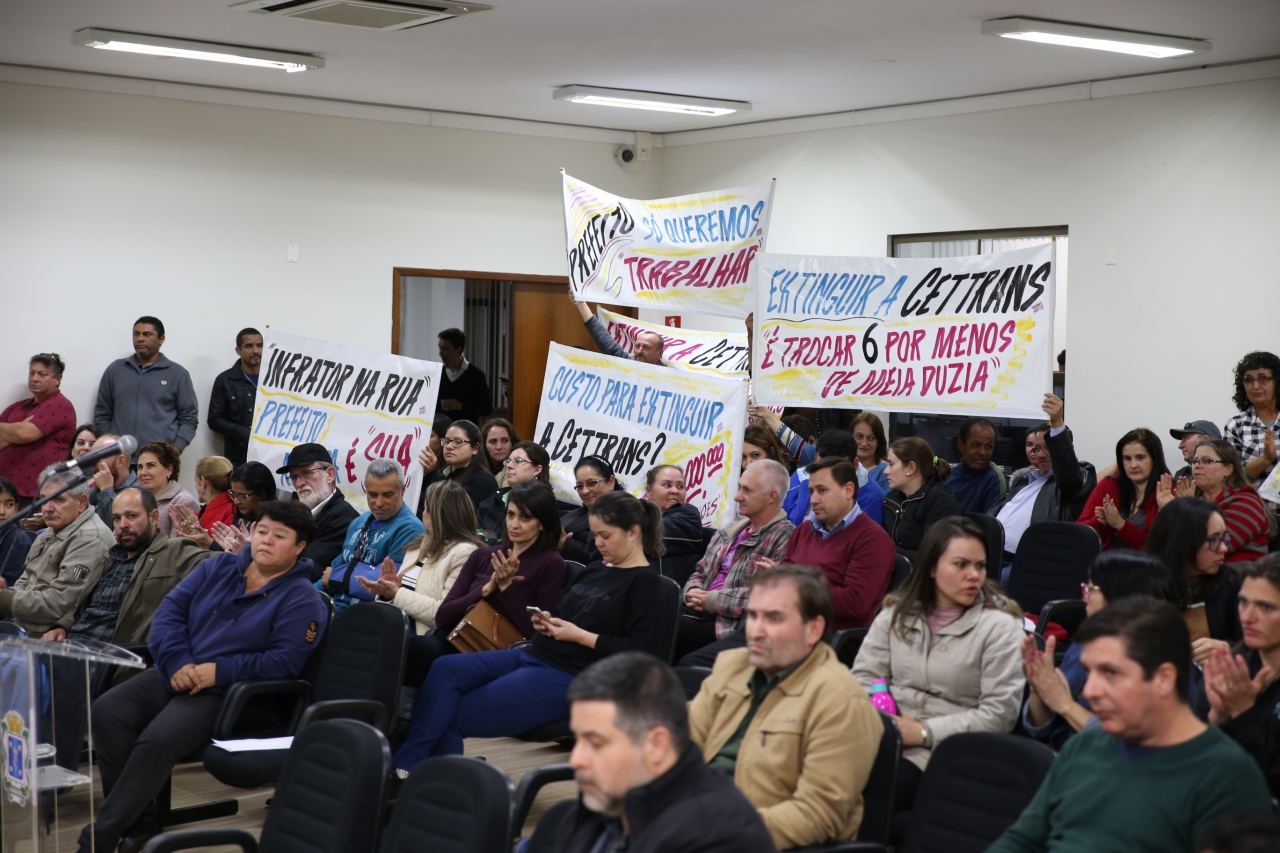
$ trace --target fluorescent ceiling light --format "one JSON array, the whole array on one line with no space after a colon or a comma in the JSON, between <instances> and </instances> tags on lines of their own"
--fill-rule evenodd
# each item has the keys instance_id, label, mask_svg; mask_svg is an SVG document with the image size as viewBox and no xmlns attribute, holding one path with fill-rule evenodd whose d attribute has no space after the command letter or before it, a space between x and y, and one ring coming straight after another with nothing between
<instances>
[{"instance_id":1,"label":"fluorescent ceiling light","mask_svg":"<svg viewBox=\"0 0 1280 853\"><path fill-rule=\"evenodd\" d=\"M324 66L324 59L315 56L213 43L88 28L72 33L72 44L100 49L159 56L194 59L280 69L293 73Z\"/></svg>"},{"instance_id":2,"label":"fluorescent ceiling light","mask_svg":"<svg viewBox=\"0 0 1280 853\"><path fill-rule=\"evenodd\" d=\"M1211 42L1207 41L1024 18L1006 18L983 21L981 33L1022 40L1107 51L1154 58L1170 58L1212 51Z\"/></svg>"},{"instance_id":3,"label":"fluorescent ceiling light","mask_svg":"<svg viewBox=\"0 0 1280 853\"><path fill-rule=\"evenodd\" d=\"M554 89L553 99L576 103L716 117L741 112L750 112L753 106L748 102L722 100L640 91L573 85Z\"/></svg>"}]
</instances>

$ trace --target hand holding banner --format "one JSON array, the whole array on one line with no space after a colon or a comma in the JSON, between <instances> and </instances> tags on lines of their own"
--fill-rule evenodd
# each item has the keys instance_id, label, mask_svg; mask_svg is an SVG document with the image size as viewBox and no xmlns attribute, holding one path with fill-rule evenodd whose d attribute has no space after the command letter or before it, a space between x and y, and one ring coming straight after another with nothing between
<instances>
[{"instance_id":1,"label":"hand holding banner","mask_svg":"<svg viewBox=\"0 0 1280 853\"><path fill-rule=\"evenodd\" d=\"M648 332L662 336L664 343L662 361L666 366L744 379L749 377L747 335L721 332L713 332L662 326L637 320L611 312L599 306L597 312L600 321L617 343L630 353L634 352L636 334Z\"/></svg>"},{"instance_id":2,"label":"hand holding banner","mask_svg":"<svg viewBox=\"0 0 1280 853\"><path fill-rule=\"evenodd\" d=\"M361 511L365 510L364 473L370 462L380 458L395 459L406 472L405 503L415 507L424 477L416 460L421 449L429 442L443 364L386 354L281 333L268 329L264 335L264 359L255 406L248 458L265 464L273 471L287 463L287 453L299 443L318 442L330 451L337 474L337 485L349 501ZM277 478L280 488L290 488L283 474Z\"/></svg>"},{"instance_id":3,"label":"hand holding banner","mask_svg":"<svg viewBox=\"0 0 1280 853\"><path fill-rule=\"evenodd\" d=\"M942 413L1040 417L1043 394L1052 389L1055 268L1052 243L1041 246L981 256L932 259L818 257L760 254L757 261L753 386L757 401L770 404L889 409Z\"/></svg>"},{"instance_id":4,"label":"hand holding banner","mask_svg":"<svg viewBox=\"0 0 1280 853\"><path fill-rule=\"evenodd\" d=\"M764 248L773 194L773 183L643 202L618 197L564 174L563 182L570 289L575 301L589 301L704 313L743 318L749 313L750 272L755 255Z\"/></svg>"},{"instance_id":5,"label":"hand holding banner","mask_svg":"<svg viewBox=\"0 0 1280 853\"><path fill-rule=\"evenodd\" d=\"M688 504L698 507L704 525L720 527L734 517L732 497L736 492L746 413L747 384L739 380L628 361L551 343L536 430L537 440L551 455L551 481L559 500L580 503L574 488L574 466L583 456L600 456L612 465L621 484L636 496L644 493L646 473L656 464L676 464L685 469Z\"/></svg>"}]
</instances>

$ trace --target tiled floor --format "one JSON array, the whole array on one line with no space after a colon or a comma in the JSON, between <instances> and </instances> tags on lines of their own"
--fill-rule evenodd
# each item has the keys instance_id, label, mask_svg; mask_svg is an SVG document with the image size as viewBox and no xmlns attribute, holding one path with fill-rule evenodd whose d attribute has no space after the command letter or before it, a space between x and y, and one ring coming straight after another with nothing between
<instances>
[{"instance_id":1,"label":"tiled floor","mask_svg":"<svg viewBox=\"0 0 1280 853\"><path fill-rule=\"evenodd\" d=\"M237 815L177 828L212 827L234 827L244 829L257 836L266 817L266 802L275 789L267 788L246 791L225 786L211 777L199 763L178 766L174 771L172 804L176 808L232 797L240 801ZM466 754L481 756L508 773L517 784L524 773L535 767L566 762L569 754L564 749L548 744L533 744L511 739L471 739L466 742ZM57 798L55 821L44 853L71 853L75 850L81 829L90 819L89 799L85 790L73 790ZM524 834L531 832L541 815L555 803L577 796L576 783L557 783L544 788L535 802L524 828ZM34 853L34 848L28 840L13 846L6 842L2 853ZM206 848L224 853L236 853L237 847ZM95 781L94 792L96 804L101 804L100 786Z\"/></svg>"}]
</instances>

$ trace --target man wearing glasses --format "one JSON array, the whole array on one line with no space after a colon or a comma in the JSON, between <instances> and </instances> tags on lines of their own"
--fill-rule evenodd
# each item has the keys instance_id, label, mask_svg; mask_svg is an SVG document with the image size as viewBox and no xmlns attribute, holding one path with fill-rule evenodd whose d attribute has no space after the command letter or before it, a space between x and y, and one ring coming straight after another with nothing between
<instances>
[{"instance_id":1,"label":"man wearing glasses","mask_svg":"<svg viewBox=\"0 0 1280 853\"><path fill-rule=\"evenodd\" d=\"M308 443L294 447L286 458L286 464L277 470L276 474L287 474L298 501L311 510L317 525L317 534L302 552L302 557L312 561L312 582L319 580L323 572L342 551L349 524L360 515L336 486L336 471L329 451L319 443Z\"/></svg>"},{"instance_id":2,"label":"man wearing glasses","mask_svg":"<svg viewBox=\"0 0 1280 853\"><path fill-rule=\"evenodd\" d=\"M18 488L24 506L36 495L38 475L47 467L66 458L76 431L76 415L73 405L59 390L65 365L56 353L34 355L29 362L28 389L33 396L14 403L0 412L0 475L11 479Z\"/></svg>"}]
</instances>

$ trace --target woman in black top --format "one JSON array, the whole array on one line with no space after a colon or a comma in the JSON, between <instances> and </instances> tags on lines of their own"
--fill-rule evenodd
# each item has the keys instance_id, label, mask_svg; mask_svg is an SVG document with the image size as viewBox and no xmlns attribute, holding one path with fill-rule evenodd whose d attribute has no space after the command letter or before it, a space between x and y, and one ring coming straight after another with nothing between
<instances>
[{"instance_id":1,"label":"woman in black top","mask_svg":"<svg viewBox=\"0 0 1280 853\"><path fill-rule=\"evenodd\" d=\"M660 564L660 572L683 586L704 554L710 538L704 539L700 513L697 508L687 503L687 492L683 468L675 465L658 465L648 472L646 483L646 497L657 505L663 514L663 527L665 554Z\"/></svg>"},{"instance_id":2,"label":"woman in black top","mask_svg":"<svg viewBox=\"0 0 1280 853\"><path fill-rule=\"evenodd\" d=\"M529 648L446 656L435 661L416 704L408 738L394 756L394 765L401 777L427 757L463 753L463 738L511 736L569 716L568 688L576 675L596 660L625 650L664 653L671 637L660 636L663 580L649 565L662 555L662 516L655 505L619 491L594 502L589 519L603 560L589 564L558 602L559 617L534 615L532 621L537 634Z\"/></svg>"},{"instance_id":3,"label":"woman in black top","mask_svg":"<svg viewBox=\"0 0 1280 853\"><path fill-rule=\"evenodd\" d=\"M1218 648L1227 648L1243 638L1237 604L1242 578L1223 560L1228 547L1226 521L1214 505L1197 498L1178 498L1161 508L1149 530L1144 550L1160 559L1171 572L1178 601L1191 632L1193 661L1200 665Z\"/></svg>"},{"instance_id":4,"label":"woman in black top","mask_svg":"<svg viewBox=\"0 0 1280 853\"><path fill-rule=\"evenodd\" d=\"M507 485L481 503L477 512L479 527L484 536L502 537L507 510L508 496L513 487L527 483L539 482L549 486L550 458L546 449L534 442L520 442L506 454L503 465L507 473ZM557 523L553 528L559 529L557 510Z\"/></svg>"},{"instance_id":5,"label":"woman in black top","mask_svg":"<svg viewBox=\"0 0 1280 853\"><path fill-rule=\"evenodd\" d=\"M424 487L441 479L450 479L465 489L477 511L483 502L498 491L497 481L489 472L479 427L469 420L455 420L449 426L442 441L444 468L439 467L438 461L428 447L424 448L418 458L424 469L431 471L424 480Z\"/></svg>"},{"instance_id":6,"label":"woman in black top","mask_svg":"<svg viewBox=\"0 0 1280 853\"><path fill-rule=\"evenodd\" d=\"M561 514L564 539L560 550L566 560L587 564L600 559L600 552L596 549L589 521L589 513L595 502L604 495L621 489L611 465L603 458L596 456L585 456L575 464L575 491L582 502L581 506L572 508Z\"/></svg>"},{"instance_id":7,"label":"woman in black top","mask_svg":"<svg viewBox=\"0 0 1280 853\"><path fill-rule=\"evenodd\" d=\"M936 457L928 443L921 439L912 437L897 440L890 445L885 473L891 487L885 496L882 524L899 550L913 556L930 526L941 518L962 515L962 510L953 493L941 485L950 474L950 464Z\"/></svg>"}]
</instances>

